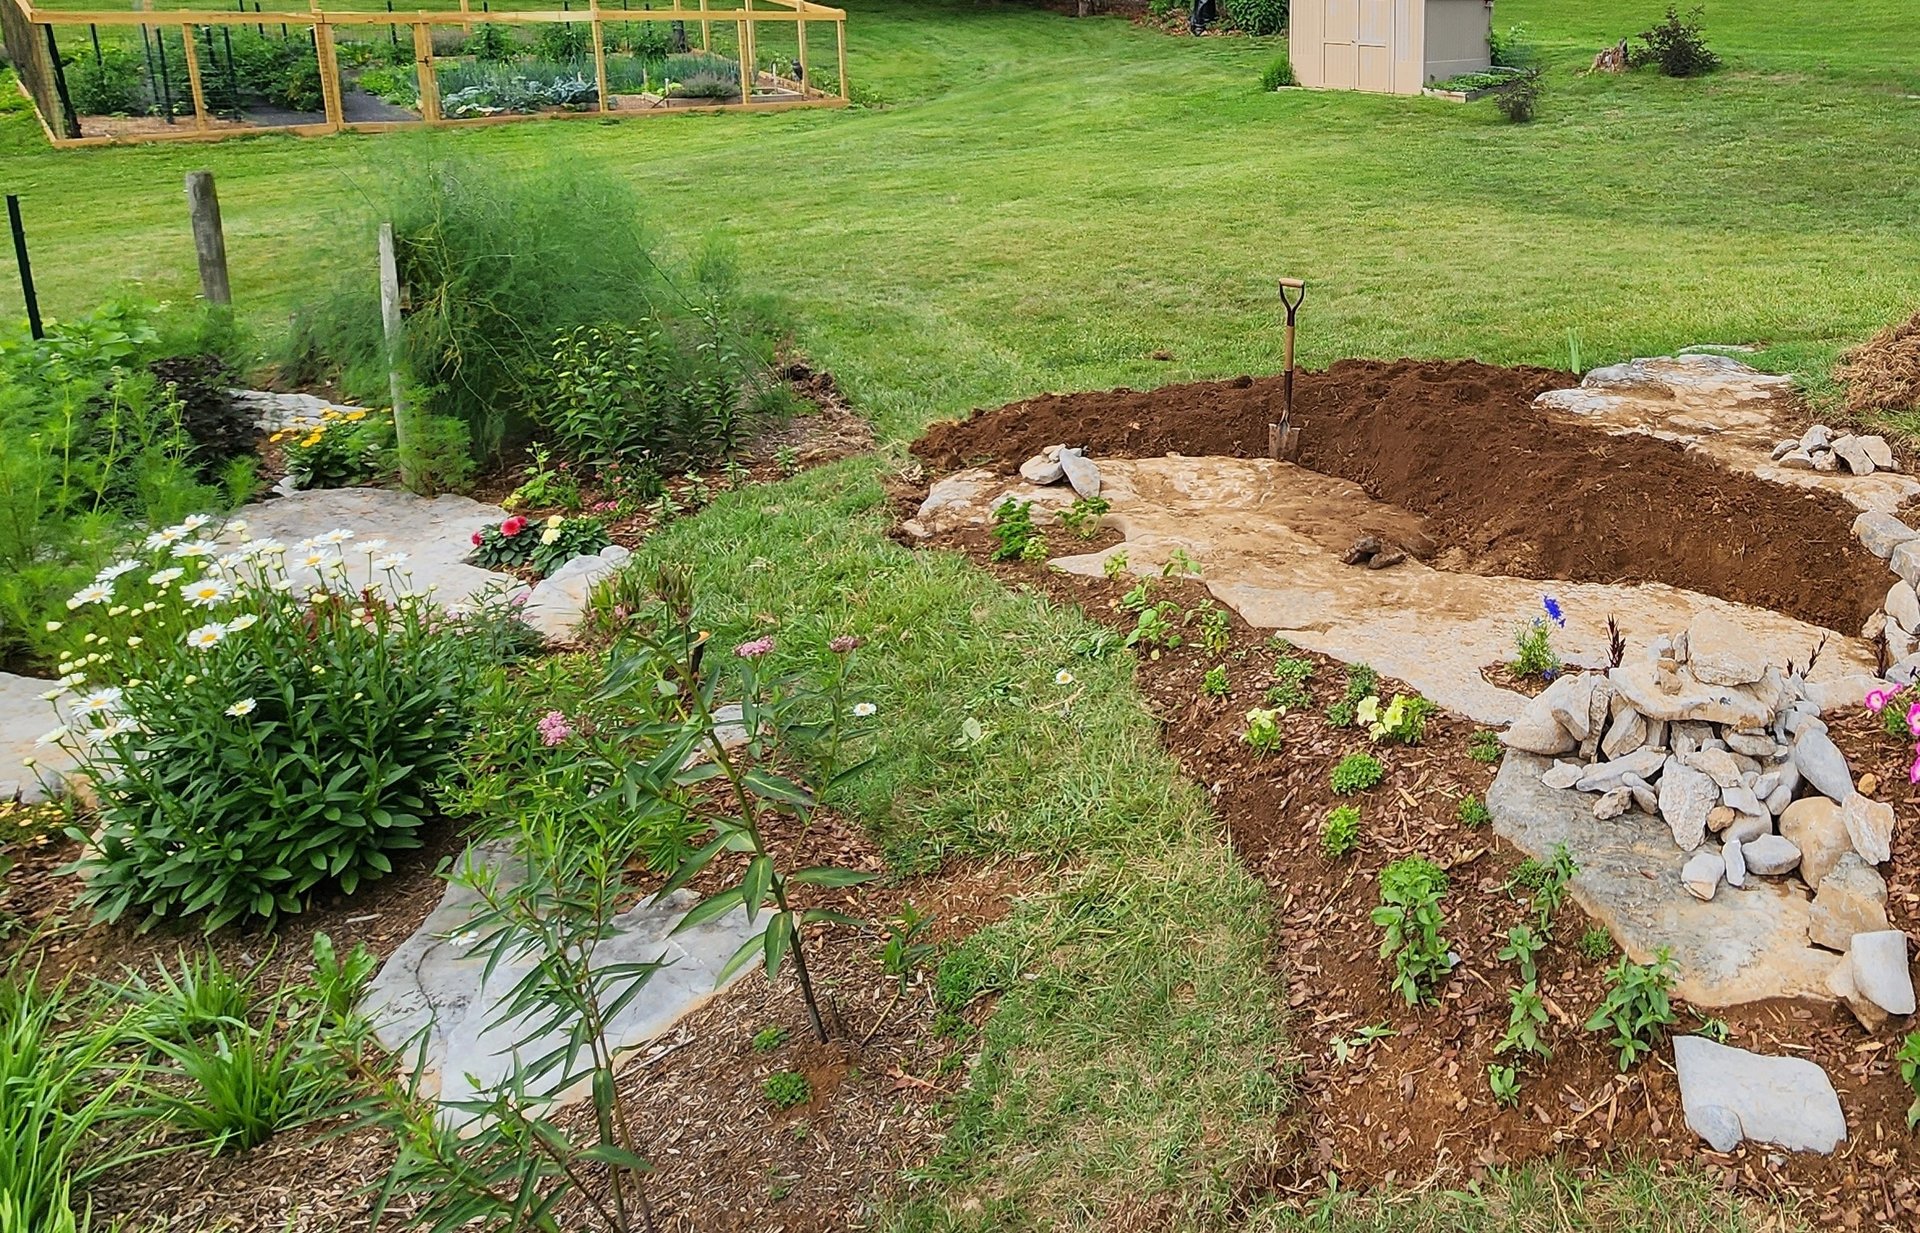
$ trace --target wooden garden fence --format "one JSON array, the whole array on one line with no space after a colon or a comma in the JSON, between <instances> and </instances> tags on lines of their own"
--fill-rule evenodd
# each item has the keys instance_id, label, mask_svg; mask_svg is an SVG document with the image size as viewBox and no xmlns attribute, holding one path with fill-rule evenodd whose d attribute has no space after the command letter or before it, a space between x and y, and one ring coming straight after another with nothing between
<instances>
[{"instance_id":1,"label":"wooden garden fence","mask_svg":"<svg viewBox=\"0 0 1920 1233\"><path fill-rule=\"evenodd\" d=\"M681 111L770 110L847 105L845 10L805 0L739 0L738 7L718 7L717 0L671 0L670 7L612 8L597 0L558 10L496 11L460 0L458 10L410 11L321 8L318 0L305 10L234 9L106 10L36 8L27 0L0 0L0 31L20 84L54 147L68 148L160 140L209 140L268 131L317 136L340 132L494 124L519 120L668 114ZM594 84L591 104L498 114L450 115L443 112L439 73L450 56L435 54L434 28L535 27L554 24L588 26ZM276 27L286 36L310 43L319 78L319 107L306 117L277 112L263 120L232 107L226 116L209 104L207 59L219 66L215 31ZM712 52L715 30L733 29L740 97L678 97L670 90L609 91L607 27L613 23L673 23L675 46ZM137 29L146 48L149 80L168 81L167 42L184 61L187 99L167 98L163 116L93 117L77 112L63 63L75 55L60 48L56 27L87 37L77 55L101 58L101 31ZM395 45L408 30L419 89L413 115L349 116L349 84L337 55L343 33L385 26ZM831 78L825 89L816 84L817 45L809 48L809 26L832 26ZM760 67L762 27L793 32L782 46L790 67ZM156 44L160 55L159 78L151 68ZM228 69L233 64L232 39L227 38Z\"/></svg>"}]
</instances>

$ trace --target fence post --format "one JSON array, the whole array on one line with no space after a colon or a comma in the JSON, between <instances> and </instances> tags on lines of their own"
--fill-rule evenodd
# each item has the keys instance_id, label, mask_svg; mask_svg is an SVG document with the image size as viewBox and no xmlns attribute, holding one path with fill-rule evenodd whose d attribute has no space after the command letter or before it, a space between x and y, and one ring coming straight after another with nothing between
<instances>
[{"instance_id":1,"label":"fence post","mask_svg":"<svg viewBox=\"0 0 1920 1233\"><path fill-rule=\"evenodd\" d=\"M598 110L605 114L609 109L603 21L598 0L590 0L590 9L592 13L591 29L598 101Z\"/></svg>"},{"instance_id":2,"label":"fence post","mask_svg":"<svg viewBox=\"0 0 1920 1233\"><path fill-rule=\"evenodd\" d=\"M442 118L439 99L438 85L430 27L424 23L416 23L412 30L416 64L416 72L420 93L422 121L429 124L438 124Z\"/></svg>"},{"instance_id":3,"label":"fence post","mask_svg":"<svg viewBox=\"0 0 1920 1233\"><path fill-rule=\"evenodd\" d=\"M402 342L401 292L397 268L393 227L390 221L380 223L378 242L380 299L383 331L386 343L391 405L394 426L396 455L399 461L401 483L410 490L415 490L415 475L409 446L410 428L408 424L400 362Z\"/></svg>"},{"instance_id":4,"label":"fence post","mask_svg":"<svg viewBox=\"0 0 1920 1233\"><path fill-rule=\"evenodd\" d=\"M203 170L186 173L185 189L189 207L192 231L203 294L210 304L225 306L231 303L230 283L220 210L213 173Z\"/></svg>"},{"instance_id":5,"label":"fence post","mask_svg":"<svg viewBox=\"0 0 1920 1233\"><path fill-rule=\"evenodd\" d=\"M209 127L208 116L204 95L202 76L194 41L192 25L182 24L180 28L182 33L184 54L189 78L189 85L195 113L195 124L197 129L204 130Z\"/></svg>"},{"instance_id":6,"label":"fence post","mask_svg":"<svg viewBox=\"0 0 1920 1233\"><path fill-rule=\"evenodd\" d=\"M839 96L844 102L850 98L847 77L847 66L845 28L845 18L836 19L836 34L839 89Z\"/></svg>"},{"instance_id":7,"label":"fence post","mask_svg":"<svg viewBox=\"0 0 1920 1233\"><path fill-rule=\"evenodd\" d=\"M18 196L8 193L6 200L16 259L31 335L34 340L44 339L44 332L31 271L30 262Z\"/></svg>"}]
</instances>

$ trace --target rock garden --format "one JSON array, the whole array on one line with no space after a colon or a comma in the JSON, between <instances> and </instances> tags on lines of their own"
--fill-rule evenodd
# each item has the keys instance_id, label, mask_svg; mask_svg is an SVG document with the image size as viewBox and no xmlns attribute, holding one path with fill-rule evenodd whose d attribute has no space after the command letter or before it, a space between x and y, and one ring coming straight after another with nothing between
<instances>
[{"instance_id":1,"label":"rock garden","mask_svg":"<svg viewBox=\"0 0 1920 1233\"><path fill-rule=\"evenodd\" d=\"M1720 1171L1732 1188L1799 1195L1831 1221L1916 1219L1910 1115L1920 1077L1910 936L1920 901L1909 826L1920 709L1913 704L1911 526L1899 516L1915 488L1883 439L1809 424L1785 384L1722 354L1694 351L1577 375L1449 363L1348 361L1296 378L1297 462L1266 457L1281 386L1272 378L1040 398L935 427L914 447L932 478L901 501L903 541L952 548L1101 616L1134 652L1165 741L1211 797L1236 856L1267 883L1280 911L1291 1002L1310 1025L1302 1062L1312 1099L1289 1124L1301 1157L1273 1183L1308 1195L1330 1169L1346 1184L1456 1177L1544 1154L1643 1152Z\"/></svg>"}]
</instances>

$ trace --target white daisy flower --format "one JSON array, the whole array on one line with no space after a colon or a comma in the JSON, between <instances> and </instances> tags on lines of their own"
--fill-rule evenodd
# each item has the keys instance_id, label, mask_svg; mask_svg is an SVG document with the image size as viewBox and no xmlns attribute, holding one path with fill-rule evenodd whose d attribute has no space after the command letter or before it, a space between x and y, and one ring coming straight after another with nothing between
<instances>
[{"instance_id":1,"label":"white daisy flower","mask_svg":"<svg viewBox=\"0 0 1920 1233\"><path fill-rule=\"evenodd\" d=\"M370 556L377 554L386 547L387 541L383 538L375 538L361 542L358 546L360 550Z\"/></svg>"},{"instance_id":2,"label":"white daisy flower","mask_svg":"<svg viewBox=\"0 0 1920 1233\"><path fill-rule=\"evenodd\" d=\"M336 528L316 537L314 543L337 545L343 544L354 537L354 532L344 528Z\"/></svg>"},{"instance_id":3,"label":"white daisy flower","mask_svg":"<svg viewBox=\"0 0 1920 1233\"><path fill-rule=\"evenodd\" d=\"M35 742L36 746L42 746L55 744L69 736L68 726L62 725L56 727L41 735Z\"/></svg>"},{"instance_id":4,"label":"white daisy flower","mask_svg":"<svg viewBox=\"0 0 1920 1233\"><path fill-rule=\"evenodd\" d=\"M203 539L175 544L171 550L171 555L177 559L197 559L214 555L217 546Z\"/></svg>"},{"instance_id":5,"label":"white daisy flower","mask_svg":"<svg viewBox=\"0 0 1920 1233\"><path fill-rule=\"evenodd\" d=\"M95 583L82 588L67 600L67 606L70 610L77 609L88 604L103 603L112 596L111 584Z\"/></svg>"},{"instance_id":6,"label":"white daisy flower","mask_svg":"<svg viewBox=\"0 0 1920 1233\"><path fill-rule=\"evenodd\" d=\"M226 636L227 628L219 623L210 623L189 631L184 640L188 646L195 649L208 649L218 644Z\"/></svg>"},{"instance_id":7,"label":"white daisy flower","mask_svg":"<svg viewBox=\"0 0 1920 1233\"><path fill-rule=\"evenodd\" d=\"M224 712L231 717L243 717L252 713L257 707L256 699L248 697L239 700L227 708Z\"/></svg>"},{"instance_id":8,"label":"white daisy flower","mask_svg":"<svg viewBox=\"0 0 1920 1233\"><path fill-rule=\"evenodd\" d=\"M251 559L246 553L237 550L221 555L216 562L217 567L224 572L236 572Z\"/></svg>"},{"instance_id":9,"label":"white daisy flower","mask_svg":"<svg viewBox=\"0 0 1920 1233\"><path fill-rule=\"evenodd\" d=\"M62 692L85 682L85 675L75 670L76 665L66 663L63 667L63 675L55 684Z\"/></svg>"},{"instance_id":10,"label":"white daisy flower","mask_svg":"<svg viewBox=\"0 0 1920 1233\"><path fill-rule=\"evenodd\" d=\"M74 707L76 713L89 715L106 713L115 710L123 692L118 688L109 687L94 691L81 698Z\"/></svg>"},{"instance_id":11,"label":"white daisy flower","mask_svg":"<svg viewBox=\"0 0 1920 1233\"><path fill-rule=\"evenodd\" d=\"M57 685L47 690L42 692L39 696L41 700L50 701L55 701L67 691L62 687Z\"/></svg>"},{"instance_id":12,"label":"white daisy flower","mask_svg":"<svg viewBox=\"0 0 1920 1233\"><path fill-rule=\"evenodd\" d=\"M207 515L199 514L194 514L183 519L180 525L185 531L195 531L208 524L211 520Z\"/></svg>"},{"instance_id":13,"label":"white daisy flower","mask_svg":"<svg viewBox=\"0 0 1920 1233\"><path fill-rule=\"evenodd\" d=\"M246 534L250 526L245 520L235 518L225 523L222 529L222 534L227 534L237 536Z\"/></svg>"},{"instance_id":14,"label":"white daisy flower","mask_svg":"<svg viewBox=\"0 0 1920 1233\"><path fill-rule=\"evenodd\" d=\"M1075 683L1075 677L1071 672L1065 669L1062 669L1055 673L1054 680L1055 684L1059 686L1067 686Z\"/></svg>"},{"instance_id":15,"label":"white daisy flower","mask_svg":"<svg viewBox=\"0 0 1920 1233\"><path fill-rule=\"evenodd\" d=\"M857 718L868 718L877 713L877 706L871 702L858 702L851 709L852 715Z\"/></svg>"},{"instance_id":16,"label":"white daisy flower","mask_svg":"<svg viewBox=\"0 0 1920 1233\"><path fill-rule=\"evenodd\" d=\"M156 572L148 577L147 582L157 587L165 586L182 577L185 571L178 567L170 567Z\"/></svg>"},{"instance_id":17,"label":"white daisy flower","mask_svg":"<svg viewBox=\"0 0 1920 1233\"><path fill-rule=\"evenodd\" d=\"M227 633L237 633L253 626L258 623L258 618L255 614L247 613L239 616L226 624Z\"/></svg>"},{"instance_id":18,"label":"white daisy flower","mask_svg":"<svg viewBox=\"0 0 1920 1233\"><path fill-rule=\"evenodd\" d=\"M138 726L132 719L122 715L117 715L109 719L99 730L99 735L105 738L114 738L135 731Z\"/></svg>"},{"instance_id":19,"label":"white daisy flower","mask_svg":"<svg viewBox=\"0 0 1920 1233\"><path fill-rule=\"evenodd\" d=\"M109 583L119 577L140 567L140 561L133 559L124 559L102 568L96 576L95 582Z\"/></svg>"},{"instance_id":20,"label":"white daisy flower","mask_svg":"<svg viewBox=\"0 0 1920 1233\"><path fill-rule=\"evenodd\" d=\"M224 580L209 577L187 584L180 589L181 596L194 606L211 607L226 600L232 593L232 586Z\"/></svg>"},{"instance_id":21,"label":"white daisy flower","mask_svg":"<svg viewBox=\"0 0 1920 1233\"><path fill-rule=\"evenodd\" d=\"M146 549L152 551L167 547L185 538L189 531L182 527L169 527L148 535L143 542Z\"/></svg>"},{"instance_id":22,"label":"white daisy flower","mask_svg":"<svg viewBox=\"0 0 1920 1233\"><path fill-rule=\"evenodd\" d=\"M399 568L409 559L407 554L403 552L394 552L374 559L371 564L374 569L384 571L391 571Z\"/></svg>"},{"instance_id":23,"label":"white daisy flower","mask_svg":"<svg viewBox=\"0 0 1920 1233\"><path fill-rule=\"evenodd\" d=\"M262 556L273 556L284 555L287 550L286 545L274 538L261 538L247 541L242 547L242 551Z\"/></svg>"},{"instance_id":24,"label":"white daisy flower","mask_svg":"<svg viewBox=\"0 0 1920 1233\"><path fill-rule=\"evenodd\" d=\"M299 566L319 570L335 559L332 555L315 549L310 549L297 559L295 564Z\"/></svg>"}]
</instances>

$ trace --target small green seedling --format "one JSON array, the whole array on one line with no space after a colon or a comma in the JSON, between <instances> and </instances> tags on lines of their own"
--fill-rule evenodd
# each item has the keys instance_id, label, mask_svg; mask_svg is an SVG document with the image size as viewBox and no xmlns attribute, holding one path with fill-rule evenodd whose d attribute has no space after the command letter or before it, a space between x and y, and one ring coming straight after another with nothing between
<instances>
[{"instance_id":1,"label":"small green seedling","mask_svg":"<svg viewBox=\"0 0 1920 1233\"><path fill-rule=\"evenodd\" d=\"M1379 957L1392 960L1395 973L1391 985L1412 1006L1427 997L1451 969L1452 961L1446 940L1440 934L1445 920L1439 903L1448 886L1447 874L1437 864L1420 857L1407 857L1386 866L1378 877L1382 903L1369 914L1373 923L1385 930Z\"/></svg>"},{"instance_id":2,"label":"small green seedling","mask_svg":"<svg viewBox=\"0 0 1920 1233\"><path fill-rule=\"evenodd\" d=\"M1145 647L1156 655L1162 649L1175 649L1184 644L1178 624L1179 608L1168 600L1139 611L1135 628L1126 636L1124 645Z\"/></svg>"},{"instance_id":3,"label":"small green seedling","mask_svg":"<svg viewBox=\"0 0 1920 1233\"><path fill-rule=\"evenodd\" d=\"M1461 799L1456 810L1457 819L1463 825L1470 828L1479 828L1491 822L1491 814L1486 804L1478 797L1470 795Z\"/></svg>"},{"instance_id":4,"label":"small green seedling","mask_svg":"<svg viewBox=\"0 0 1920 1233\"><path fill-rule=\"evenodd\" d=\"M995 545L990 555L991 560L998 562L1025 560L1030 545L1038 540L1044 545L1032 520L1032 502L1017 501L1010 498L995 508L990 533Z\"/></svg>"},{"instance_id":5,"label":"small green seedling","mask_svg":"<svg viewBox=\"0 0 1920 1233\"><path fill-rule=\"evenodd\" d=\"M1305 708L1313 701L1305 686L1313 671L1312 661L1300 656L1283 655L1275 661L1273 672L1274 683L1267 692L1268 705L1290 709Z\"/></svg>"},{"instance_id":6,"label":"small green seedling","mask_svg":"<svg viewBox=\"0 0 1920 1233\"><path fill-rule=\"evenodd\" d=\"M1121 607L1130 612L1139 613L1145 611L1152 603L1153 579L1144 576L1124 594L1120 602Z\"/></svg>"},{"instance_id":7,"label":"small green seedling","mask_svg":"<svg viewBox=\"0 0 1920 1233\"><path fill-rule=\"evenodd\" d=\"M1127 573L1127 553L1123 550L1115 550L1107 555L1102 564L1103 574L1108 581L1116 581Z\"/></svg>"},{"instance_id":8,"label":"small green seedling","mask_svg":"<svg viewBox=\"0 0 1920 1233\"><path fill-rule=\"evenodd\" d=\"M1426 720L1439 709L1433 702L1418 695L1397 695L1383 709L1376 694L1367 696L1356 705L1354 722L1368 728L1371 739L1375 741L1390 740L1406 745L1418 745L1423 737Z\"/></svg>"},{"instance_id":9,"label":"small green seedling","mask_svg":"<svg viewBox=\"0 0 1920 1233\"><path fill-rule=\"evenodd\" d=\"M1624 957L1604 975L1608 993L1586 1024L1586 1030L1608 1032L1610 1044L1619 1051L1618 1067L1623 1073L1656 1047L1676 1018L1670 996L1675 968L1669 952L1661 947L1653 964L1636 964Z\"/></svg>"},{"instance_id":10,"label":"small green seedling","mask_svg":"<svg viewBox=\"0 0 1920 1233\"><path fill-rule=\"evenodd\" d=\"M1480 729L1475 731L1469 739L1468 754L1472 760L1485 764L1491 764L1499 761L1503 753L1498 733L1488 729Z\"/></svg>"},{"instance_id":11,"label":"small green seedling","mask_svg":"<svg viewBox=\"0 0 1920 1233\"><path fill-rule=\"evenodd\" d=\"M1334 794L1344 796L1353 795L1376 786L1384 776L1384 768L1378 759L1364 752L1354 752L1345 756L1331 771L1331 786Z\"/></svg>"},{"instance_id":12,"label":"small green seedling","mask_svg":"<svg viewBox=\"0 0 1920 1233\"><path fill-rule=\"evenodd\" d=\"M1616 949L1615 944L1609 932L1603 926L1594 926L1587 929L1578 943L1578 949L1583 956L1591 961L1600 962L1612 957Z\"/></svg>"},{"instance_id":13,"label":"small green seedling","mask_svg":"<svg viewBox=\"0 0 1920 1233\"><path fill-rule=\"evenodd\" d=\"M1396 1034L1393 1028L1384 1023L1363 1026L1350 1035L1337 1035L1329 1039L1329 1043L1336 1065L1345 1066L1357 1054L1377 1042L1390 1038Z\"/></svg>"},{"instance_id":14,"label":"small green seedling","mask_svg":"<svg viewBox=\"0 0 1920 1233\"><path fill-rule=\"evenodd\" d=\"M1513 1107L1519 1103L1520 1085L1516 1066L1490 1063L1487 1068L1489 1087L1498 1104L1504 1107Z\"/></svg>"},{"instance_id":15,"label":"small green seedling","mask_svg":"<svg viewBox=\"0 0 1920 1233\"><path fill-rule=\"evenodd\" d=\"M1515 633L1516 656L1511 667L1516 676L1550 678L1560 672L1564 664L1552 646L1552 631L1554 626L1544 618L1537 618Z\"/></svg>"},{"instance_id":16,"label":"small green seedling","mask_svg":"<svg viewBox=\"0 0 1920 1233\"><path fill-rule=\"evenodd\" d=\"M1183 577L1198 577L1202 573L1199 565L1184 549L1175 548L1162 568L1161 573L1162 578Z\"/></svg>"},{"instance_id":17,"label":"small green seedling","mask_svg":"<svg viewBox=\"0 0 1920 1233\"><path fill-rule=\"evenodd\" d=\"M1907 1113L1906 1118L1910 1131L1920 1125L1920 1029L1907 1035L1895 1056L1903 1080L1915 1093L1916 1098Z\"/></svg>"},{"instance_id":18,"label":"small green seedling","mask_svg":"<svg viewBox=\"0 0 1920 1233\"><path fill-rule=\"evenodd\" d=\"M1278 723L1281 712L1266 708L1253 708L1246 713L1247 727L1242 737L1245 742L1255 753L1268 754L1279 748L1282 739Z\"/></svg>"},{"instance_id":19,"label":"small green seedling","mask_svg":"<svg viewBox=\"0 0 1920 1233\"><path fill-rule=\"evenodd\" d=\"M766 1098L775 1108L783 1110L805 1103L812 1095L810 1083L803 1074L791 1071L776 1072L764 1082L763 1091Z\"/></svg>"},{"instance_id":20,"label":"small green seedling","mask_svg":"<svg viewBox=\"0 0 1920 1233\"><path fill-rule=\"evenodd\" d=\"M1378 673L1366 664L1353 664L1348 667L1345 687L1342 697L1329 706L1327 712L1328 722L1336 727L1343 728L1351 726L1355 722L1358 706L1365 698L1378 694Z\"/></svg>"},{"instance_id":21,"label":"small green seedling","mask_svg":"<svg viewBox=\"0 0 1920 1233\"><path fill-rule=\"evenodd\" d=\"M756 1033L752 1039L751 1046L755 1052L768 1053L776 1049L788 1038L789 1032L787 1028L779 1026L769 1026Z\"/></svg>"},{"instance_id":22,"label":"small green seedling","mask_svg":"<svg viewBox=\"0 0 1920 1233\"><path fill-rule=\"evenodd\" d=\"M1229 692L1228 674L1225 665L1217 665L1207 671L1203 678L1200 691L1204 696L1212 698L1225 698Z\"/></svg>"},{"instance_id":23,"label":"small green seedling","mask_svg":"<svg viewBox=\"0 0 1920 1233\"><path fill-rule=\"evenodd\" d=\"M1072 534L1081 539L1091 539L1098 533L1102 516L1111 510L1111 504L1104 498L1096 496L1079 498L1068 508L1058 513L1059 520Z\"/></svg>"},{"instance_id":24,"label":"small green seedling","mask_svg":"<svg viewBox=\"0 0 1920 1233\"><path fill-rule=\"evenodd\" d=\"M1358 808L1350 805L1337 806L1329 812L1323 824L1320 837L1321 850L1329 859L1338 859L1348 855L1357 848L1361 816Z\"/></svg>"},{"instance_id":25,"label":"small green seedling","mask_svg":"<svg viewBox=\"0 0 1920 1233\"><path fill-rule=\"evenodd\" d=\"M1228 616L1225 610L1215 605L1209 600L1188 614L1187 622L1198 626L1202 645L1209 655L1219 656L1225 653L1231 643L1231 628Z\"/></svg>"},{"instance_id":26,"label":"small green seedling","mask_svg":"<svg viewBox=\"0 0 1920 1233\"><path fill-rule=\"evenodd\" d=\"M1721 1017L1708 1017L1701 1020L1695 1029L1696 1034L1723 1044L1729 1039L1731 1032L1730 1025Z\"/></svg>"}]
</instances>

